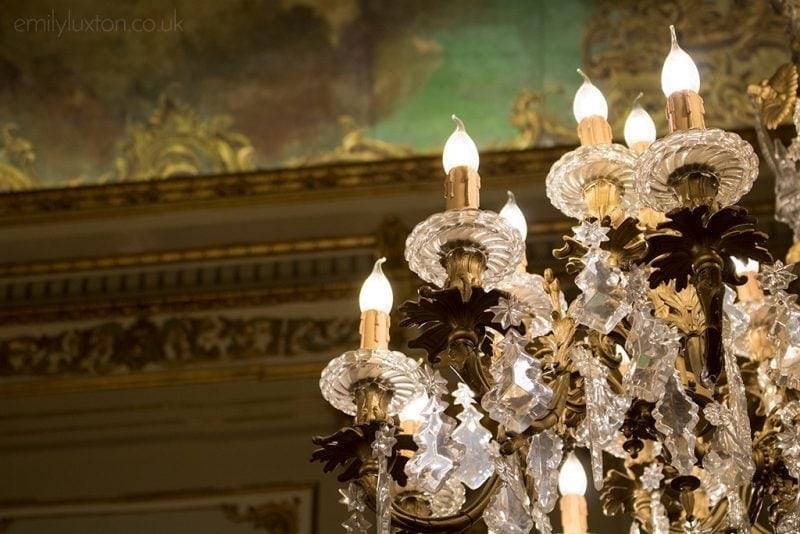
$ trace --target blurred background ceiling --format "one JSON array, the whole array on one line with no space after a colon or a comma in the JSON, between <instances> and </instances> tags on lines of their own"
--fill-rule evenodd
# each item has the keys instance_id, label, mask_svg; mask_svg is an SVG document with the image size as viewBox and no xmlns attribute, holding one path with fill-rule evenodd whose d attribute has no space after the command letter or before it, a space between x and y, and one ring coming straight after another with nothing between
<instances>
[{"instance_id":1,"label":"blurred background ceiling","mask_svg":"<svg viewBox=\"0 0 800 534\"><path fill-rule=\"evenodd\" d=\"M441 208L440 149L451 129L450 113L458 112L481 150L484 207L499 210L511 188L529 220L528 270L563 269L550 255L571 224L545 200L544 178L550 165L577 140L570 107L579 65L607 95L616 137L636 93L665 132L658 75L669 44L666 27L673 22L702 72L708 124L736 130L755 143L746 86L768 77L791 56L783 22L768 2L670 0L661 2L564 0L402 2L316 0L189 2L75 0L67 4L3 1L0 37L0 379L0 533L272 532L338 532L346 510L337 503L336 480L308 462L311 435L332 433L342 422L318 394L317 379L323 364L357 342L357 290L376 255L385 254L397 301L412 295L416 286L401 257L405 238L412 225ZM773 221L773 179L766 170L744 202L771 235L773 252L780 257L792 242L788 228ZM603 517L595 495L588 495L592 532L619 532L629 526Z\"/></svg>"}]
</instances>

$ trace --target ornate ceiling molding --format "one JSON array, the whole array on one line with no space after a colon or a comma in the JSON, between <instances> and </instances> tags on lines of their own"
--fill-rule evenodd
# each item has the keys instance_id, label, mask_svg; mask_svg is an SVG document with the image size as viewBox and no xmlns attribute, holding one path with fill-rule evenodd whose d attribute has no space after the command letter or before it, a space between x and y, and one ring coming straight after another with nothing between
<instances>
[{"instance_id":1,"label":"ornate ceiling molding","mask_svg":"<svg viewBox=\"0 0 800 534\"><path fill-rule=\"evenodd\" d=\"M116 183L102 185L31 190L0 194L0 224L13 225L130 215L197 209L311 201L406 193L410 190L435 190L440 188L441 162L439 155L376 161L332 164L207 176L176 177L164 180ZM555 147L508 151L488 151L481 154L481 174L492 177L491 187L504 188L518 184L542 183L550 167L565 152L573 147ZM736 132L755 146L756 142L754 129ZM778 137L789 139L792 135L788 126L778 129Z\"/></svg>"},{"instance_id":2,"label":"ornate ceiling molding","mask_svg":"<svg viewBox=\"0 0 800 534\"><path fill-rule=\"evenodd\" d=\"M357 321L334 318L320 319L304 317L286 318L260 315L243 318L221 315L206 315L109 321L86 327L64 329L54 334L34 335L13 335L0 338L0 395L28 394L93 389L112 389L249 379L257 380L307 377L319 372L329 356L343 351L358 343Z\"/></svg>"}]
</instances>

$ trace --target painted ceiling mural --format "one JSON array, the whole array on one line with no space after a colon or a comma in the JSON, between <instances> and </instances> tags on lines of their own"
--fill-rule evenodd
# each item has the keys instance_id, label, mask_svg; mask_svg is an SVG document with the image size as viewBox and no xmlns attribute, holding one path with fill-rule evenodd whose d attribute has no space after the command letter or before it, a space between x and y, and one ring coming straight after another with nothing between
<instances>
[{"instance_id":1,"label":"painted ceiling mural","mask_svg":"<svg viewBox=\"0 0 800 534\"><path fill-rule=\"evenodd\" d=\"M682 43L699 65L709 124L727 128L748 127L751 121L745 86L767 77L790 56L782 24L768 2L735 0L675 0L655 2L632 0L403 0L204 0L108 2L86 0L58 3L45 0L0 4L0 189L65 186L203 174L437 153L452 129L449 114L459 113L481 150L576 143L570 100L580 81L574 69L580 65L607 94L613 125L618 135L634 95L644 90L646 108L664 125L659 84L660 67L669 47L667 25L675 22Z\"/></svg>"}]
</instances>

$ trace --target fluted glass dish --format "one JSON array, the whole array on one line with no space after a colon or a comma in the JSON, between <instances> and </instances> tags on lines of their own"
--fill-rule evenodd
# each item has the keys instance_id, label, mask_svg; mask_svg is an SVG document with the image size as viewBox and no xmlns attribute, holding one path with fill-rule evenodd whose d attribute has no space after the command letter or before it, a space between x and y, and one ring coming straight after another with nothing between
<instances>
[{"instance_id":1,"label":"fluted glass dish","mask_svg":"<svg viewBox=\"0 0 800 534\"><path fill-rule=\"evenodd\" d=\"M637 216L639 204L634 185L634 165L637 157L630 149L618 144L599 144L579 147L563 155L551 168L546 179L546 191L552 205L569 217L582 219L589 214L584 197L584 188L603 178L619 187L622 207L628 216Z\"/></svg>"},{"instance_id":2,"label":"fluted glass dish","mask_svg":"<svg viewBox=\"0 0 800 534\"><path fill-rule=\"evenodd\" d=\"M642 154L637 162L635 177L636 186L641 202L658 211L668 212L673 209L687 207L676 193L670 181L681 168L701 168L713 174L719 182L715 200L722 206L733 205L749 191L758 174L758 159L751 145L735 134L717 128L676 131L656 141Z\"/></svg>"},{"instance_id":3,"label":"fluted glass dish","mask_svg":"<svg viewBox=\"0 0 800 534\"><path fill-rule=\"evenodd\" d=\"M322 372L320 380L320 389L324 398L334 407L351 416L356 416L353 387L358 382L369 381L379 382L393 391L386 413L391 416L397 415L408 402L423 393L423 388L418 379L418 362L397 351L382 349L359 349L346 352L330 361Z\"/></svg>"},{"instance_id":4,"label":"fluted glass dish","mask_svg":"<svg viewBox=\"0 0 800 534\"><path fill-rule=\"evenodd\" d=\"M456 242L469 243L484 253L486 260L486 265L482 276L483 284L488 285L498 282L513 272L521 261L524 250L524 246L520 233L502 217L492 211L473 209L462 209L443 212L432 215L416 226L406 240L405 257L411 270L422 279L439 287L443 287L447 279L447 273L441 261L448 245Z\"/></svg>"}]
</instances>

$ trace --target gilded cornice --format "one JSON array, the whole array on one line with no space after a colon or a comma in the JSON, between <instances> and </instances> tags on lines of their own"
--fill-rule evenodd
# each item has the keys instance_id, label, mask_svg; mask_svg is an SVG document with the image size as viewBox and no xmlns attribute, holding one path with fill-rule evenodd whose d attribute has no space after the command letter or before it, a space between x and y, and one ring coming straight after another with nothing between
<instances>
[{"instance_id":1,"label":"gilded cornice","mask_svg":"<svg viewBox=\"0 0 800 534\"><path fill-rule=\"evenodd\" d=\"M0 221L3 225L59 221L69 218L90 218L226 206L231 207L248 205L326 200L406 192L410 190L435 190L441 187L441 160L438 155L380 161L331 164L209 176L176 177L164 180L118 183L80 187L43 189L0 194ZM549 168L567 149L559 147L516 151L488 152L481 155L482 172L492 177L492 184L501 187L533 179L542 182Z\"/></svg>"},{"instance_id":2,"label":"gilded cornice","mask_svg":"<svg viewBox=\"0 0 800 534\"><path fill-rule=\"evenodd\" d=\"M162 180L19 191L0 194L0 224L11 225L152 213L209 208L329 200L368 196L406 193L410 190L437 191L441 186L441 160L439 155L376 161L330 164L207 176L176 177ZM562 146L508 151L486 151L481 154L481 174L492 178L487 185L499 188L536 183L542 184L552 164L571 147ZM756 146L755 130L749 129L736 132ZM789 139L792 135L789 127L778 128L778 137Z\"/></svg>"}]
</instances>

